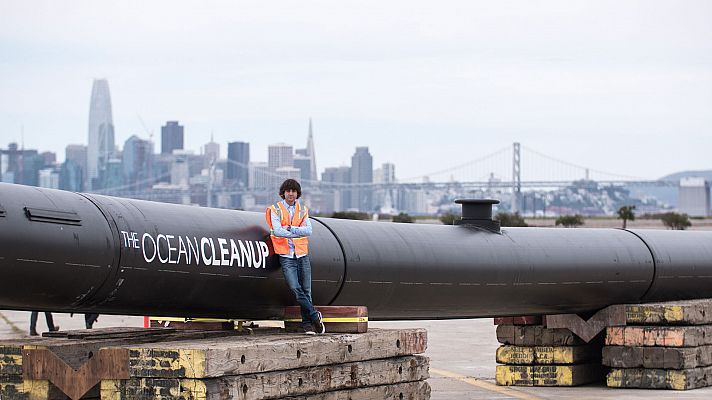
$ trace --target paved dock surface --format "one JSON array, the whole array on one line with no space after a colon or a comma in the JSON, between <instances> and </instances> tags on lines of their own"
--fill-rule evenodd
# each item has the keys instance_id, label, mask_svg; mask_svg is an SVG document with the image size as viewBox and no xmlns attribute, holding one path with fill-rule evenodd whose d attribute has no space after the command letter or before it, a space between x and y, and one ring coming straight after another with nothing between
<instances>
[{"instance_id":1,"label":"paved dock surface","mask_svg":"<svg viewBox=\"0 0 712 400\"><path fill-rule=\"evenodd\" d=\"M430 382L433 400L458 399L523 399L527 400L548 399L621 399L625 400L672 399L712 399L712 387L687 391L673 391L626 389L608 389L603 383L572 388L539 388L503 387L495 385L495 352L498 345L492 318L472 320L416 321L370 322L370 326L385 328L409 328L420 327L428 330L428 349L426 353L431 359ZM0 311L0 339L28 337L30 312L9 311ZM120 326L137 327L143 326L143 317L101 315L95 327L116 327ZM84 316L54 313L54 321L63 330L84 329ZM38 332L47 331L43 313L38 320Z\"/></svg>"}]
</instances>

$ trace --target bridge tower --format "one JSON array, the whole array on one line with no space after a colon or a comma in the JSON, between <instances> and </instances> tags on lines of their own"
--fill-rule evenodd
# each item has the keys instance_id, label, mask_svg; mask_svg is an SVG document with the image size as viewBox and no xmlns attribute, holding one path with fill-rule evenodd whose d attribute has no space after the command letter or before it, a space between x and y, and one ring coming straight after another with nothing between
<instances>
[{"instance_id":1,"label":"bridge tower","mask_svg":"<svg viewBox=\"0 0 712 400\"><path fill-rule=\"evenodd\" d=\"M511 213L520 212L521 200L521 185L520 144L519 142L513 142L513 167L512 184Z\"/></svg>"}]
</instances>

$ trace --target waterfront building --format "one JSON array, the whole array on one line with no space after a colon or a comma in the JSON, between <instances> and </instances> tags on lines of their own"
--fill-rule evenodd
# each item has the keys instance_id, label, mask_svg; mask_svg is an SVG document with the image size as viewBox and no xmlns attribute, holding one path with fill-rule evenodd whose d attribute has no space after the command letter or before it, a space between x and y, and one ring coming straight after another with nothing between
<instances>
[{"instance_id":1,"label":"waterfront building","mask_svg":"<svg viewBox=\"0 0 712 400\"><path fill-rule=\"evenodd\" d=\"M678 205L679 211L693 217L706 217L710 215L710 183L701 177L685 177L680 180Z\"/></svg>"}]
</instances>

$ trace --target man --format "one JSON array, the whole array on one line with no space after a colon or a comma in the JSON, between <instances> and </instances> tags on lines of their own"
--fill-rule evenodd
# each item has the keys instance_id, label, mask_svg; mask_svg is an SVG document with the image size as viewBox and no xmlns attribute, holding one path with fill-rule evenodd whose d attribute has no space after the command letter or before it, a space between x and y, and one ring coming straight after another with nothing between
<instances>
[{"instance_id":1,"label":"man","mask_svg":"<svg viewBox=\"0 0 712 400\"><path fill-rule=\"evenodd\" d=\"M85 323L86 329L92 329L95 322L98 320L99 314L95 313L88 313L86 314L85 315Z\"/></svg>"},{"instance_id":2,"label":"man","mask_svg":"<svg viewBox=\"0 0 712 400\"><path fill-rule=\"evenodd\" d=\"M30 321L30 336L38 336L38 333L36 329L38 317L39 312L35 311L32 311ZM53 321L53 317L51 312L45 312L45 317L49 333L51 332L59 331L59 326L55 326Z\"/></svg>"},{"instance_id":3,"label":"man","mask_svg":"<svg viewBox=\"0 0 712 400\"><path fill-rule=\"evenodd\" d=\"M312 226L309 219L307 207L301 205L298 200L301 196L301 186L295 179L286 179L280 187L279 194L283 200L266 209L266 220L270 230L270 235L275 253L279 255L280 262L285 280L295 297L301 309L302 323L305 333L311 335L325 333L325 328L322 322L322 315L313 306L311 294L311 273L310 260L308 252L308 237L312 232Z\"/></svg>"}]
</instances>

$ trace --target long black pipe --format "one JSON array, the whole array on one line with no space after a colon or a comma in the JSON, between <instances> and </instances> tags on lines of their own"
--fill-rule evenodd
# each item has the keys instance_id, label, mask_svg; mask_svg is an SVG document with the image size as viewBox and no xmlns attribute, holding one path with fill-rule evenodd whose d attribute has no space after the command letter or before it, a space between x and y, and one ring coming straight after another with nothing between
<instances>
[{"instance_id":1,"label":"long black pipe","mask_svg":"<svg viewBox=\"0 0 712 400\"><path fill-rule=\"evenodd\" d=\"M382 223L315 218L310 243L315 305L367 305L371 319L410 319L455 318L583 312L593 311L612 304L712 297L712 232L598 229L503 228L500 232L469 225L454 226ZM214 317L257 319L277 318L292 301L269 243L263 214L167 204L0 183L0 309L88 312L136 315Z\"/></svg>"}]
</instances>

